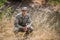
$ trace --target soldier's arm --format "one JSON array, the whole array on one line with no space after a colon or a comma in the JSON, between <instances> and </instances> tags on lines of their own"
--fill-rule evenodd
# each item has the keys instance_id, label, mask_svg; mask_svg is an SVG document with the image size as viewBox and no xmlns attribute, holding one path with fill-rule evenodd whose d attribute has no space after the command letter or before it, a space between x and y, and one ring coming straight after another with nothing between
<instances>
[{"instance_id":1,"label":"soldier's arm","mask_svg":"<svg viewBox=\"0 0 60 40\"><path fill-rule=\"evenodd\" d=\"M27 25L27 27L30 27L32 23L30 17L31 16L28 16Z\"/></svg>"},{"instance_id":2,"label":"soldier's arm","mask_svg":"<svg viewBox=\"0 0 60 40\"><path fill-rule=\"evenodd\" d=\"M23 27L18 24L19 20L18 17L15 17L14 22L15 27L21 28Z\"/></svg>"}]
</instances>

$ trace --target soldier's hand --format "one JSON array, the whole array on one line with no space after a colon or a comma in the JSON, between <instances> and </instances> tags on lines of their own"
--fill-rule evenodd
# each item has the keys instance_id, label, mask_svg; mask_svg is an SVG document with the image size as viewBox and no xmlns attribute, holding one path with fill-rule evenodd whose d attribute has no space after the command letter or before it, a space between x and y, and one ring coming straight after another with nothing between
<instances>
[{"instance_id":1,"label":"soldier's hand","mask_svg":"<svg viewBox=\"0 0 60 40\"><path fill-rule=\"evenodd\" d=\"M27 31L27 27L23 27L23 31L26 32Z\"/></svg>"}]
</instances>

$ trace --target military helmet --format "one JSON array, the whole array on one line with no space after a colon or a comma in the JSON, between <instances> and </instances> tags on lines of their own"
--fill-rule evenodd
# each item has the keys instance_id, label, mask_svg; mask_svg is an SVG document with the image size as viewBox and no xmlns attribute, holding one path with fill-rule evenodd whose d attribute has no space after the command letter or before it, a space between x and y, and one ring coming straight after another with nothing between
<instances>
[{"instance_id":1,"label":"military helmet","mask_svg":"<svg viewBox=\"0 0 60 40\"><path fill-rule=\"evenodd\" d=\"M22 10L27 10L27 7L22 7Z\"/></svg>"}]
</instances>

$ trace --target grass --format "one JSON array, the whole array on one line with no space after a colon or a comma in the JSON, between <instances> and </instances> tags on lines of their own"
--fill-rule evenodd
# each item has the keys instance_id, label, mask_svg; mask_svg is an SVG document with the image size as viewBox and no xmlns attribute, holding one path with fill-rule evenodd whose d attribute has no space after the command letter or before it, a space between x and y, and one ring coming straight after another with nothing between
<instances>
[{"instance_id":1,"label":"grass","mask_svg":"<svg viewBox=\"0 0 60 40\"><path fill-rule=\"evenodd\" d=\"M4 3L5 2L8 0L0 0L0 8Z\"/></svg>"},{"instance_id":2,"label":"grass","mask_svg":"<svg viewBox=\"0 0 60 40\"><path fill-rule=\"evenodd\" d=\"M60 0L48 0L49 5L50 4L54 4L55 5L60 4ZM5 13L7 11L9 15L7 17L9 16L10 18L12 14L11 12L10 14L11 10L9 7L8 9L6 9ZM8 0L0 0L0 8L4 3ZM0 14L0 20L2 18L2 14L4 14L4 12L3 12L1 13Z\"/></svg>"},{"instance_id":3,"label":"grass","mask_svg":"<svg viewBox=\"0 0 60 40\"><path fill-rule=\"evenodd\" d=\"M60 0L49 0L48 3L50 4L54 4L55 5L60 4Z\"/></svg>"},{"instance_id":4,"label":"grass","mask_svg":"<svg viewBox=\"0 0 60 40\"><path fill-rule=\"evenodd\" d=\"M30 35L31 37L30 37L31 40L57 40L60 39L59 37L60 37L60 36L58 36L59 34L55 31L55 25L58 30L56 30L60 32L60 30L57 27L59 26L60 27L58 24L59 23L59 18L60 16L58 17L56 16L56 12L55 15L51 14L50 12L52 11L49 11L50 9L48 9L46 8L46 9L43 8L43 9L41 9L41 11L38 10L38 11L36 9L38 9L36 8L36 9L33 9L33 10L31 9L30 13L31 13L32 16L33 26L34 26L34 31L32 36ZM9 40L14 40L16 37L15 38L13 33L13 27L15 26L13 24L14 24L14 20L13 20L14 18L11 18L12 19L7 21L7 18L5 18L6 16L3 15L7 14L7 17L11 17L12 13L10 13L11 12L11 8L8 8L6 10L1 13L0 13L0 17L2 19L2 21L0 21L0 30L2 31L0 32L1 34L0 35L1 36L1 40L8 40L9 39ZM51 2L55 4L54 2L56 2L57 4L59 4L59 1L51 0L51 1L49 1L51 3ZM0 0L0 3L2 5L4 4L5 0ZM59 15L58 12L57 15ZM2 18L2 17L4 17ZM20 35L19 36L20 37ZM49 15L50 14L50 15ZM58 19L58 20L57 20ZM56 21L56 22L55 22ZM2 32L2 33L1 33ZM29 40L29 39L28 39Z\"/></svg>"},{"instance_id":5,"label":"grass","mask_svg":"<svg viewBox=\"0 0 60 40\"><path fill-rule=\"evenodd\" d=\"M48 0L48 3L51 4L60 4L60 0ZM0 8L4 3L5 2L8 0L0 0Z\"/></svg>"}]
</instances>

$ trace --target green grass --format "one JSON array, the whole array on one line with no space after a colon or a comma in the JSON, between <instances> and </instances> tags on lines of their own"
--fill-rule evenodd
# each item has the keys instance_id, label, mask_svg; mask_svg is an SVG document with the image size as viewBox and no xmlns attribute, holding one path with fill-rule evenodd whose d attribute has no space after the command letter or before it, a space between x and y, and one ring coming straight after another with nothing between
<instances>
[{"instance_id":1,"label":"green grass","mask_svg":"<svg viewBox=\"0 0 60 40\"><path fill-rule=\"evenodd\" d=\"M49 0L48 3L50 4L54 4L55 5L60 4L60 0Z\"/></svg>"},{"instance_id":2,"label":"green grass","mask_svg":"<svg viewBox=\"0 0 60 40\"><path fill-rule=\"evenodd\" d=\"M8 0L0 0L0 8L4 3Z\"/></svg>"}]
</instances>

